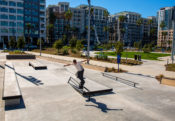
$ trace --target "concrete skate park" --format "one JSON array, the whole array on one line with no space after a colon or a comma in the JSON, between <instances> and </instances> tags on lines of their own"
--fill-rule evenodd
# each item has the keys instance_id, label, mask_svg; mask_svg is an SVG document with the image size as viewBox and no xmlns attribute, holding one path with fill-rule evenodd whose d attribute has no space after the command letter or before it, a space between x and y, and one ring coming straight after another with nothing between
<instances>
[{"instance_id":1,"label":"concrete skate park","mask_svg":"<svg viewBox=\"0 0 175 121\"><path fill-rule=\"evenodd\" d=\"M70 77L76 78L75 75L76 71L73 66L67 67L63 67L64 63L60 63L37 58L36 60L5 60L5 54L0 54L1 62L1 74L0 83L3 83L3 76L5 65L5 63L12 63L16 74L16 78L18 82L21 93L22 100L21 100L19 105L14 107L6 107L4 101L0 101L1 108L0 112L0 116L2 121L174 121L175 117L175 88L170 86L162 85L153 77L151 77L129 73L109 73L113 77L118 77L118 79L111 78L103 76L102 72L89 69L85 68L85 79L91 81L89 84L88 81L86 85L90 90L103 89L105 88L110 89L114 89L109 93L102 93L91 97L90 102L87 97L83 96L68 83ZM47 66L47 69L42 69L36 70L28 64L33 61L37 61L43 65ZM137 83L135 87L131 84L125 83L127 81ZM1 84L1 92L3 88L3 84Z\"/></svg>"}]
</instances>

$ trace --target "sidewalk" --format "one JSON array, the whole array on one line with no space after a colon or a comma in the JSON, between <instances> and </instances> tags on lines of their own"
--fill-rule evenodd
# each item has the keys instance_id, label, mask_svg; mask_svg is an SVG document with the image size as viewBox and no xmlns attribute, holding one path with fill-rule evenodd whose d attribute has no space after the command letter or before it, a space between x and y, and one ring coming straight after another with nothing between
<instances>
[{"instance_id":1,"label":"sidewalk","mask_svg":"<svg viewBox=\"0 0 175 121\"><path fill-rule=\"evenodd\" d=\"M129 73L134 74L145 76L149 76L154 77L158 75L162 74L167 77L174 78L175 78L175 72L170 72L165 70L165 66L163 66L167 63L166 59L171 57L166 57L161 59L163 60L161 61L149 61L151 60L144 61L142 65L133 66L121 65L120 66L123 70L127 70ZM91 60L90 63L92 65L96 65L96 66L112 68L112 67L117 69L118 67L118 65L116 64L104 62ZM61 56L57 55L43 54L41 55L44 57L48 57L58 59L60 60L71 61L74 59L76 59L73 57ZM39 56L39 53L33 52L25 52L27 53L37 55ZM76 58L78 61L81 61L85 59L77 58Z\"/></svg>"}]
</instances>

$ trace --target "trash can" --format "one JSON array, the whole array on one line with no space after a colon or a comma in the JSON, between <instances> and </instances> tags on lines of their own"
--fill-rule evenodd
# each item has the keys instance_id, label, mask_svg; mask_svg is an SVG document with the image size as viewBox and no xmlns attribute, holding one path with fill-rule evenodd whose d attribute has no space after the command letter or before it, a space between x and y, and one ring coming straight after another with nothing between
<instances>
[{"instance_id":1,"label":"trash can","mask_svg":"<svg viewBox=\"0 0 175 121\"><path fill-rule=\"evenodd\" d=\"M138 61L141 61L141 55L138 55Z\"/></svg>"},{"instance_id":2,"label":"trash can","mask_svg":"<svg viewBox=\"0 0 175 121\"><path fill-rule=\"evenodd\" d=\"M137 60L138 56L137 58L137 55L134 55L134 59Z\"/></svg>"}]
</instances>

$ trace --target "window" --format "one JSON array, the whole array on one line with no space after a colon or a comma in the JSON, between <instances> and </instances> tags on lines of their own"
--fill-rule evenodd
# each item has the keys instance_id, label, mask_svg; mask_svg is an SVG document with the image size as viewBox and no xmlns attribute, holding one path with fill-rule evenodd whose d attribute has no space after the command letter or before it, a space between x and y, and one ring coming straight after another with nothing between
<instances>
[{"instance_id":1,"label":"window","mask_svg":"<svg viewBox=\"0 0 175 121\"><path fill-rule=\"evenodd\" d=\"M23 3L19 2L17 4L18 7L23 7Z\"/></svg>"},{"instance_id":2,"label":"window","mask_svg":"<svg viewBox=\"0 0 175 121\"><path fill-rule=\"evenodd\" d=\"M10 8L9 11L11 13L16 13L16 10L12 8Z\"/></svg>"},{"instance_id":3,"label":"window","mask_svg":"<svg viewBox=\"0 0 175 121\"><path fill-rule=\"evenodd\" d=\"M17 16L17 20L23 20L23 16Z\"/></svg>"},{"instance_id":4,"label":"window","mask_svg":"<svg viewBox=\"0 0 175 121\"><path fill-rule=\"evenodd\" d=\"M16 3L12 1L10 1L9 4L9 6L16 6Z\"/></svg>"},{"instance_id":5,"label":"window","mask_svg":"<svg viewBox=\"0 0 175 121\"><path fill-rule=\"evenodd\" d=\"M14 22L9 22L9 26L12 27L16 27L16 23Z\"/></svg>"},{"instance_id":6,"label":"window","mask_svg":"<svg viewBox=\"0 0 175 121\"><path fill-rule=\"evenodd\" d=\"M8 19L8 16L4 14L2 14L1 17L1 19Z\"/></svg>"},{"instance_id":7,"label":"window","mask_svg":"<svg viewBox=\"0 0 175 121\"><path fill-rule=\"evenodd\" d=\"M16 20L16 16L10 15L9 14L9 19L12 20Z\"/></svg>"},{"instance_id":8,"label":"window","mask_svg":"<svg viewBox=\"0 0 175 121\"><path fill-rule=\"evenodd\" d=\"M0 3L0 5L8 5L8 2L7 2L3 0L1 0Z\"/></svg>"},{"instance_id":9,"label":"window","mask_svg":"<svg viewBox=\"0 0 175 121\"><path fill-rule=\"evenodd\" d=\"M8 22L6 21L1 21L1 26L8 26Z\"/></svg>"},{"instance_id":10,"label":"window","mask_svg":"<svg viewBox=\"0 0 175 121\"><path fill-rule=\"evenodd\" d=\"M23 14L23 10L22 9L18 9L17 12L19 14Z\"/></svg>"},{"instance_id":11,"label":"window","mask_svg":"<svg viewBox=\"0 0 175 121\"><path fill-rule=\"evenodd\" d=\"M0 11L3 12L8 12L8 9L6 8L1 8Z\"/></svg>"}]
</instances>

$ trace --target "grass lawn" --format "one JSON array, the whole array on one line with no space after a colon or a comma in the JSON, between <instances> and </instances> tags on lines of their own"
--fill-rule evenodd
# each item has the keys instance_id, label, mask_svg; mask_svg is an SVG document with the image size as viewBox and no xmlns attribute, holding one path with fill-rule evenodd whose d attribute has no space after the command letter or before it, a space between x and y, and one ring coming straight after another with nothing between
<instances>
[{"instance_id":1,"label":"grass lawn","mask_svg":"<svg viewBox=\"0 0 175 121\"><path fill-rule=\"evenodd\" d=\"M150 53L136 52L122 52L122 57L126 57L127 56L129 58L134 58L134 56L135 54L143 56L142 57L142 59L151 60L158 60L158 57L163 57L170 56L170 54L156 53ZM110 56L115 56L116 58L116 53L114 52L103 52L107 55ZM95 53L97 54L101 53L99 52Z\"/></svg>"}]
</instances>

